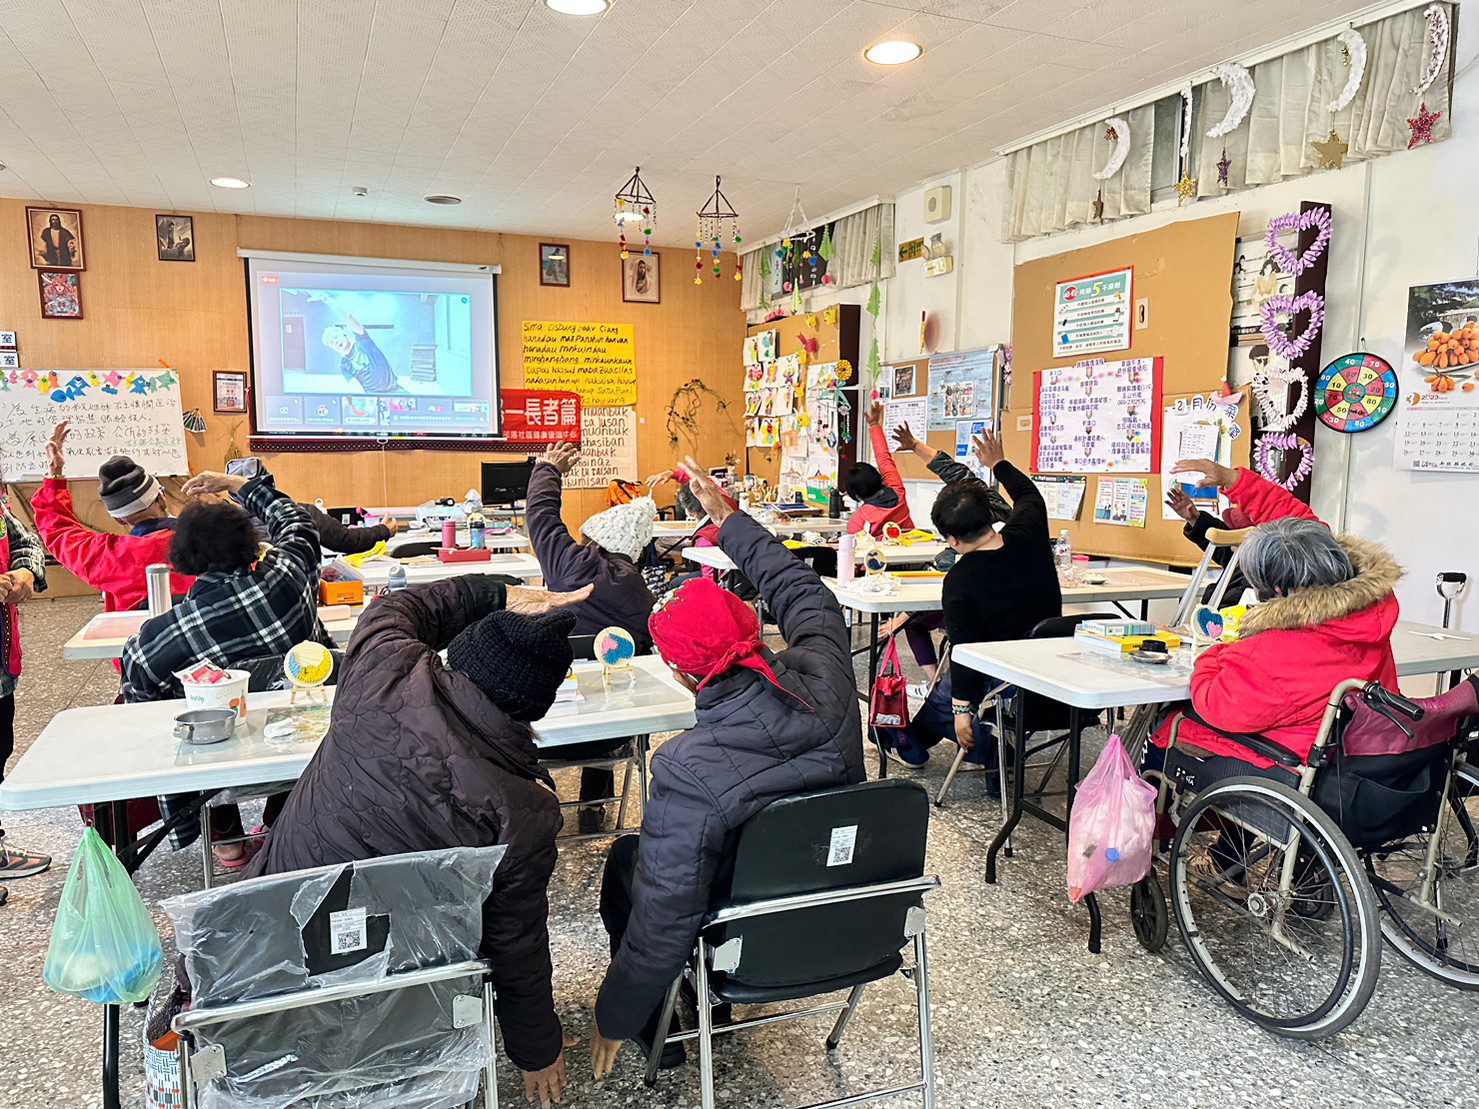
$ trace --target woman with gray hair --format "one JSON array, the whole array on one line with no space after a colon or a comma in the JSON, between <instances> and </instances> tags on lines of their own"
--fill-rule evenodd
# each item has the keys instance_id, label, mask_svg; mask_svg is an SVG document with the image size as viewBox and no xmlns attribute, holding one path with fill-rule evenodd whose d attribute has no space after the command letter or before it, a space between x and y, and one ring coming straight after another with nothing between
<instances>
[{"instance_id":1,"label":"woman with gray hair","mask_svg":"<svg viewBox=\"0 0 1479 1109\"><path fill-rule=\"evenodd\" d=\"M1224 490L1237 509L1256 525L1244 544L1238 564L1261 601L1243 617L1237 641L1211 647L1197 658L1190 682L1193 709L1211 729L1187 720L1181 725L1178 741L1266 768L1275 764L1218 732L1259 734L1304 759L1309 755L1330 691L1344 679L1375 680L1395 690L1397 675L1389 638L1400 613L1393 589L1402 572L1390 554L1376 543L1333 534L1306 505L1278 486L1245 469L1234 470L1202 459L1179 463L1174 473L1198 472ZM1162 733L1155 740L1163 747L1168 738Z\"/></svg>"}]
</instances>

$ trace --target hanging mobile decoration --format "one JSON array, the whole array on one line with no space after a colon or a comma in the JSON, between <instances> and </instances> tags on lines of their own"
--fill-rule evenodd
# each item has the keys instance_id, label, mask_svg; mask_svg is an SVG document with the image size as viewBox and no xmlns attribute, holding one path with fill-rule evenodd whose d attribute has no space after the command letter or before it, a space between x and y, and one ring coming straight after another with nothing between
<instances>
[{"instance_id":1,"label":"hanging mobile decoration","mask_svg":"<svg viewBox=\"0 0 1479 1109\"><path fill-rule=\"evenodd\" d=\"M1349 27L1338 36L1348 64L1348 74L1346 82L1340 93L1328 103L1328 110L1333 113L1341 111L1349 105L1359 90L1363 80L1367 61L1367 48L1363 36L1353 27Z\"/></svg>"},{"instance_id":2,"label":"hanging mobile decoration","mask_svg":"<svg viewBox=\"0 0 1479 1109\"><path fill-rule=\"evenodd\" d=\"M1449 50L1450 26L1448 14L1443 6L1435 3L1428 6L1424 12L1426 24L1425 39L1426 52L1424 66L1419 82L1412 89L1413 93L1422 95L1431 87L1446 62Z\"/></svg>"},{"instance_id":3,"label":"hanging mobile decoration","mask_svg":"<svg viewBox=\"0 0 1479 1109\"><path fill-rule=\"evenodd\" d=\"M1188 172L1184 170L1181 178L1175 183L1174 188L1178 196L1178 204L1184 203L1189 200L1196 199L1197 181Z\"/></svg>"},{"instance_id":4,"label":"hanging mobile decoration","mask_svg":"<svg viewBox=\"0 0 1479 1109\"><path fill-rule=\"evenodd\" d=\"M629 244L626 235L627 225L640 223L643 236L643 255L651 256L650 240L657 221L657 202L640 176L640 165L631 177L615 195L613 217L618 227L621 258L626 260L633 244Z\"/></svg>"},{"instance_id":5,"label":"hanging mobile decoration","mask_svg":"<svg viewBox=\"0 0 1479 1109\"><path fill-rule=\"evenodd\" d=\"M830 268L830 264L835 256L835 249L830 230L830 224L824 227L821 243L818 249L818 254L824 265ZM832 275L828 272L823 272L821 279L822 284L829 285L833 283Z\"/></svg>"},{"instance_id":6,"label":"hanging mobile decoration","mask_svg":"<svg viewBox=\"0 0 1479 1109\"><path fill-rule=\"evenodd\" d=\"M1218 182L1221 187L1225 189L1229 187L1229 176L1231 163L1224 146L1219 160L1216 164L1218 175Z\"/></svg>"},{"instance_id":7,"label":"hanging mobile decoration","mask_svg":"<svg viewBox=\"0 0 1479 1109\"><path fill-rule=\"evenodd\" d=\"M1349 149L1349 144L1332 128L1324 141L1310 143L1311 148L1318 154L1318 169L1337 169L1342 168L1344 158Z\"/></svg>"},{"instance_id":8,"label":"hanging mobile decoration","mask_svg":"<svg viewBox=\"0 0 1479 1109\"><path fill-rule=\"evenodd\" d=\"M1180 156L1184 163L1190 154L1190 142L1192 125L1193 93L1192 87L1188 83L1181 91L1183 120L1180 149Z\"/></svg>"},{"instance_id":9,"label":"hanging mobile decoration","mask_svg":"<svg viewBox=\"0 0 1479 1109\"><path fill-rule=\"evenodd\" d=\"M1107 180L1121 169L1129 153L1130 133L1128 122L1122 117L1115 116L1106 120L1105 138L1114 144L1110 157L1102 169L1094 171L1092 175L1097 180Z\"/></svg>"},{"instance_id":10,"label":"hanging mobile decoration","mask_svg":"<svg viewBox=\"0 0 1479 1109\"><path fill-rule=\"evenodd\" d=\"M1207 137L1220 138L1228 134L1239 126L1247 116L1254 98L1255 86L1250 73L1244 66L1236 63L1226 63L1213 67L1211 72L1228 91L1230 98L1228 110L1220 121L1206 132Z\"/></svg>"},{"instance_id":11,"label":"hanging mobile decoration","mask_svg":"<svg viewBox=\"0 0 1479 1109\"><path fill-rule=\"evenodd\" d=\"M716 175L714 192L697 214L695 270L695 285L702 285L703 251L708 248L712 257L712 273L717 279L721 272L720 258L724 239L731 239L736 253L734 280L741 281L741 267L737 249L742 241L739 231L739 216L721 189L721 178Z\"/></svg>"},{"instance_id":12,"label":"hanging mobile decoration","mask_svg":"<svg viewBox=\"0 0 1479 1109\"><path fill-rule=\"evenodd\" d=\"M877 335L877 323L881 310L881 293L878 281L879 272L881 265L881 247L875 230L873 248L871 256L871 265L874 278L868 302L865 309L872 319L872 329L873 335L868 360L868 369L871 381L876 382L881 369L881 360Z\"/></svg>"},{"instance_id":13,"label":"hanging mobile decoration","mask_svg":"<svg viewBox=\"0 0 1479 1109\"><path fill-rule=\"evenodd\" d=\"M782 231L776 253L781 269L784 291L792 294L793 312L799 310L799 287L793 276L800 258L803 246L809 247L814 233L808 229L808 221L800 199L800 189L797 185L792 208Z\"/></svg>"}]
</instances>

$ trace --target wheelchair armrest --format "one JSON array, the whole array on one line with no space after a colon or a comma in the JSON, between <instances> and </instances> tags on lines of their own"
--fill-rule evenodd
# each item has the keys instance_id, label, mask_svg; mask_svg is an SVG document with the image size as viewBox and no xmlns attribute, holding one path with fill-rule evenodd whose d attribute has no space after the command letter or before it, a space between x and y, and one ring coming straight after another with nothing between
<instances>
[{"instance_id":1,"label":"wheelchair armrest","mask_svg":"<svg viewBox=\"0 0 1479 1109\"><path fill-rule=\"evenodd\" d=\"M1294 769L1302 768L1304 764L1297 755L1258 734L1230 732L1219 728L1203 719L1189 703L1180 713L1184 718L1222 737L1237 743L1259 755L1287 768Z\"/></svg>"}]
</instances>

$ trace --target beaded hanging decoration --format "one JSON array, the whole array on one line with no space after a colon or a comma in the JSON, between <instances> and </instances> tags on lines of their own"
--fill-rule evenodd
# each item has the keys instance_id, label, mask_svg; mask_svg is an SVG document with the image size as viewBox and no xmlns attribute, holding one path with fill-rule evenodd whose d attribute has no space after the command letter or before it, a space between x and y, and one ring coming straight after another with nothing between
<instances>
[{"instance_id":1,"label":"beaded hanging decoration","mask_svg":"<svg viewBox=\"0 0 1479 1109\"><path fill-rule=\"evenodd\" d=\"M736 255L733 277L736 282L742 278L738 249L742 241L739 231L739 216L721 189L721 178L716 175L714 193L697 214L698 220L695 242L695 285L702 285L703 256L706 249L710 251L713 277L718 278L721 273L720 257L723 241L731 238Z\"/></svg>"},{"instance_id":2,"label":"beaded hanging decoration","mask_svg":"<svg viewBox=\"0 0 1479 1109\"><path fill-rule=\"evenodd\" d=\"M799 311L799 286L786 275L798 262L816 264L813 260L816 256L814 252L815 234L809 227L809 221L800 200L800 190L798 185L793 201L793 205L781 234L776 253L783 280L783 291L792 294L792 313Z\"/></svg>"},{"instance_id":3,"label":"beaded hanging decoration","mask_svg":"<svg viewBox=\"0 0 1479 1109\"><path fill-rule=\"evenodd\" d=\"M651 238L657 222L657 203L653 195L641 178L639 165L631 177L615 195L613 217L618 227L621 259L626 260L636 243L629 243L627 237L627 224L640 224L643 237L642 252L646 257L652 255Z\"/></svg>"}]
</instances>

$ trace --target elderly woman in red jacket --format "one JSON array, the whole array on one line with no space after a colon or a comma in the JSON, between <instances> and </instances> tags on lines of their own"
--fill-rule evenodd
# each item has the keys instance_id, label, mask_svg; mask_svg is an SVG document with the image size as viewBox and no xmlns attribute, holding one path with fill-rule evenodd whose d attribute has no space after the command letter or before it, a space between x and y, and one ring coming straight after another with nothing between
<instances>
[{"instance_id":1,"label":"elderly woman in red jacket","mask_svg":"<svg viewBox=\"0 0 1479 1109\"><path fill-rule=\"evenodd\" d=\"M1191 702L1201 719L1224 732L1259 734L1303 759L1308 757L1331 690L1344 678L1374 680L1395 689L1397 674L1389 638L1400 613L1393 589L1402 572L1387 550L1372 542L1332 534L1307 506L1279 487L1246 470L1236 470L1203 460L1179 463L1175 472L1199 471L1226 491L1232 503L1257 525L1243 545L1238 565L1261 601L1244 616L1237 641L1209 648L1196 659L1191 679ZM1178 741L1267 768L1274 763L1188 720L1180 728ZM1164 731L1155 738L1162 747L1168 741Z\"/></svg>"}]
</instances>

